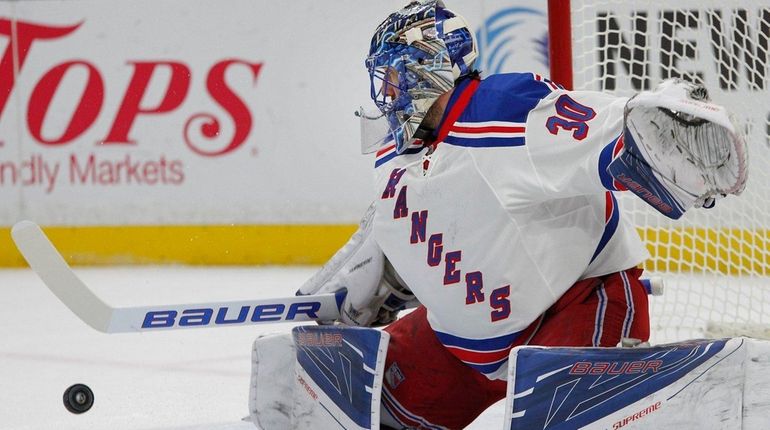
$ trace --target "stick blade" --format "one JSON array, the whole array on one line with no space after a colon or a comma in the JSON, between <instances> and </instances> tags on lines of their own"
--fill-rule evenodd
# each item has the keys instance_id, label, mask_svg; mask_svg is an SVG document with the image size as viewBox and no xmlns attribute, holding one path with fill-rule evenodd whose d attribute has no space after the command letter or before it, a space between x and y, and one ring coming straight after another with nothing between
<instances>
[{"instance_id":1,"label":"stick blade","mask_svg":"<svg viewBox=\"0 0 770 430\"><path fill-rule=\"evenodd\" d=\"M16 246L33 271L37 274L48 288L74 313L82 320L96 330L107 333L112 313L110 307L88 289L85 285L75 274L39 226L31 221L25 220L17 223L12 227L11 235Z\"/></svg>"}]
</instances>

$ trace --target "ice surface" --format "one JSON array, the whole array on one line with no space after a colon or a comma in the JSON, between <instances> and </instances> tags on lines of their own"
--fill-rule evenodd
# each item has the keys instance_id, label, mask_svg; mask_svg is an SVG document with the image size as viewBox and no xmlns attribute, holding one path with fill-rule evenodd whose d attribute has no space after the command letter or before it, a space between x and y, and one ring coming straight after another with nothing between
<instances>
[{"instance_id":1,"label":"ice surface","mask_svg":"<svg viewBox=\"0 0 770 430\"><path fill-rule=\"evenodd\" d=\"M240 418L247 416L251 344L258 334L289 331L293 325L287 323L253 326L106 335L95 331L80 321L63 306L30 269L0 269L0 429L155 430L250 430L256 427ZM315 271L314 267L221 268L199 267L120 267L116 268L77 268L77 274L111 305L129 305L216 301L292 295L297 287ZM75 383L86 383L95 392L95 402L91 411L74 416L63 407L62 398L65 389ZM468 428L473 429L502 428L504 406L500 401Z\"/></svg>"}]
</instances>

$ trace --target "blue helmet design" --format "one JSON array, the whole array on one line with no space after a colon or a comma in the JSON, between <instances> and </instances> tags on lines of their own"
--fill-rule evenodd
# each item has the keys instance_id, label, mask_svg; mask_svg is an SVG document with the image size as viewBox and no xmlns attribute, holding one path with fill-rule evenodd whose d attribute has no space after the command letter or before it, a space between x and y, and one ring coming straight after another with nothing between
<instances>
[{"instance_id":1,"label":"blue helmet design","mask_svg":"<svg viewBox=\"0 0 770 430\"><path fill-rule=\"evenodd\" d=\"M477 53L472 33L464 19L446 8L441 0L425 0L413 2L391 15L378 26L372 39L369 54L365 63L370 75L371 97L382 115L376 116L359 115L366 120L386 119L387 127L381 127L382 135L378 136L375 147L394 141L397 152L401 153L413 144L415 132L424 118L428 110L438 97L452 88L456 80L472 73Z\"/></svg>"}]
</instances>

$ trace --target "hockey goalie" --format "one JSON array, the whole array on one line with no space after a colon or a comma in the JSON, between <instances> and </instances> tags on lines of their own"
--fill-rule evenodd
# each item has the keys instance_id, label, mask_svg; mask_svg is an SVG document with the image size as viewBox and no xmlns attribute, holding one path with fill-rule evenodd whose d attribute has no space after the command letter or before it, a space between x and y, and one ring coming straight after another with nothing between
<instances>
[{"instance_id":1,"label":"hockey goalie","mask_svg":"<svg viewBox=\"0 0 770 430\"><path fill-rule=\"evenodd\" d=\"M339 320L295 329L291 337L267 337L255 342L251 408L256 425L265 428L334 428L463 429L492 404L506 397L506 428L765 428L756 417L768 413L768 386L746 387L751 374L767 368L768 346L747 339L693 341L652 348L616 348L623 342L642 346L649 338L648 298L639 267L648 255L634 227L620 214L615 194L629 191L666 216L676 219L692 208L715 206L721 198L742 193L748 174L747 147L735 122L722 106L712 103L704 86L677 80L664 81L656 88L625 99L599 92L569 91L537 74L517 73L483 76L473 67L477 48L465 20L437 0L410 3L377 26L366 61L376 111L360 110L364 153L374 153L375 199L349 242L297 292L300 296L344 291ZM762 406L750 417L734 399L751 399ZM285 374L284 383L276 384L275 374Z\"/></svg>"}]
</instances>

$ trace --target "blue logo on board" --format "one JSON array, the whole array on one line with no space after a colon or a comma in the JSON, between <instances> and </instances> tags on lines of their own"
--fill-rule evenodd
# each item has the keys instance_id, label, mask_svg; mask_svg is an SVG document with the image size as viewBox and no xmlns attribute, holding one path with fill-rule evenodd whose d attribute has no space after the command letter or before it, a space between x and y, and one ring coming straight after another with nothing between
<instances>
[{"instance_id":1,"label":"blue logo on board","mask_svg":"<svg viewBox=\"0 0 770 430\"><path fill-rule=\"evenodd\" d=\"M476 33L476 39L479 47L478 68L487 75L515 71L531 71L548 75L548 48L547 15L545 11L526 7L511 7L499 10L488 16Z\"/></svg>"}]
</instances>

